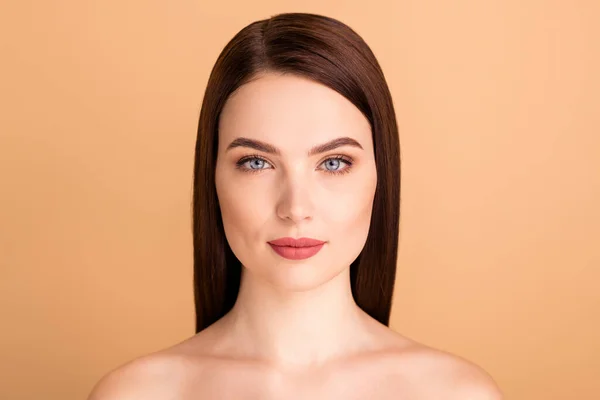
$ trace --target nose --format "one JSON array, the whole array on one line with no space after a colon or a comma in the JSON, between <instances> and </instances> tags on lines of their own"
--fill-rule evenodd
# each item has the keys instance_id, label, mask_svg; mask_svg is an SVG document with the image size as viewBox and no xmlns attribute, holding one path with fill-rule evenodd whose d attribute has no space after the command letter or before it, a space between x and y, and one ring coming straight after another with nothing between
<instances>
[{"instance_id":1,"label":"nose","mask_svg":"<svg viewBox=\"0 0 600 400\"><path fill-rule=\"evenodd\" d=\"M288 179L286 182L282 183L280 197L277 206L277 214L281 219L294 221L294 223L298 223L306 219L312 219L314 210L313 209L311 190L310 185L305 181L301 181L298 179Z\"/></svg>"}]
</instances>

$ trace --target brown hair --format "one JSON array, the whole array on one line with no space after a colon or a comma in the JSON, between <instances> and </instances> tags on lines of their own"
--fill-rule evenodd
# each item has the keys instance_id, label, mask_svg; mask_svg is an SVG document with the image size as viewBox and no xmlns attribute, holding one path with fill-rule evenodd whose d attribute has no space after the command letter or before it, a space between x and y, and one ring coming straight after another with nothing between
<instances>
[{"instance_id":1,"label":"brown hair","mask_svg":"<svg viewBox=\"0 0 600 400\"><path fill-rule=\"evenodd\" d=\"M236 89L263 73L273 72L307 77L336 91L353 103L367 118L371 126L377 174L377 183L369 232L364 248L350 267L351 289L357 305L382 324L388 325L395 279L399 231L400 205L400 149L398 132L392 99L382 71L371 49L355 31L338 20L320 15L304 13L285 13L251 23L235 35L220 54L211 72L200 112L195 153L193 199L193 228L194 290L196 314L196 332L200 332L226 314L235 304L240 284L241 263L234 255L225 237L215 185L215 172L218 144L218 120L226 100Z\"/></svg>"}]
</instances>

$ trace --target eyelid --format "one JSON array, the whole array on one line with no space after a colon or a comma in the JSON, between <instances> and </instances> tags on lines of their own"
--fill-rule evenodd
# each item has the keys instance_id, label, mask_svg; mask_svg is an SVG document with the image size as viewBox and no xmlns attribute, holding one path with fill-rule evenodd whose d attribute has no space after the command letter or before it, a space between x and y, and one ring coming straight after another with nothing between
<instances>
[{"instance_id":1,"label":"eyelid","mask_svg":"<svg viewBox=\"0 0 600 400\"><path fill-rule=\"evenodd\" d=\"M255 159L259 159L264 161L272 165L274 164L271 162L263 156L256 154L252 154L250 155L244 156L239 159L236 163L237 166L240 166L250 160Z\"/></svg>"}]
</instances>

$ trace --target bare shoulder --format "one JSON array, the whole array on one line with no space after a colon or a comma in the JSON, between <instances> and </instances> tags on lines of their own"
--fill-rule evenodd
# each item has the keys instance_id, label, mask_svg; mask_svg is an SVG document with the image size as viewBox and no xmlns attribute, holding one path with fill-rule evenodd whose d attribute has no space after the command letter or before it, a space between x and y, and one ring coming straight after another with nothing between
<instances>
[{"instance_id":1,"label":"bare shoulder","mask_svg":"<svg viewBox=\"0 0 600 400\"><path fill-rule=\"evenodd\" d=\"M93 388L87 400L110 400L117 399L121 400L138 399L142 398L147 400L180 398L179 394L185 389L185 381L190 372L190 358L182 354L175 348L170 348L136 358L110 371L99 380Z\"/></svg>"},{"instance_id":2,"label":"bare shoulder","mask_svg":"<svg viewBox=\"0 0 600 400\"><path fill-rule=\"evenodd\" d=\"M93 388L87 400L123 400L136 399L154 400L194 398L198 398L197 386L203 384L213 372L215 363L214 349L220 335L219 324L210 327L167 348L139 357L124 364L107 373Z\"/></svg>"},{"instance_id":3,"label":"bare shoulder","mask_svg":"<svg viewBox=\"0 0 600 400\"><path fill-rule=\"evenodd\" d=\"M460 400L468 399L475 400L502 400L503 396L500 389L489 373L477 365L463 358L444 352L432 349L428 349L423 356L429 359L429 366L433 372L439 379L440 384L439 386L440 392L445 394L446 398Z\"/></svg>"},{"instance_id":4,"label":"bare shoulder","mask_svg":"<svg viewBox=\"0 0 600 400\"><path fill-rule=\"evenodd\" d=\"M410 377L409 381L412 382L417 391L421 392L423 398L467 400L500 400L504 398L500 389L489 373L476 364L458 356L411 341L409 346L404 345L400 350L392 352L397 371L403 378Z\"/></svg>"}]
</instances>

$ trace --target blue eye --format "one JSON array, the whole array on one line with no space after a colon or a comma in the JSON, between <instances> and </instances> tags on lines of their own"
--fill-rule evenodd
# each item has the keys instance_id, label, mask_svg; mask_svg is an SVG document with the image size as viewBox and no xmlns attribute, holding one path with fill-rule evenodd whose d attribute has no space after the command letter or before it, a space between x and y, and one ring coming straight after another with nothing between
<instances>
[{"instance_id":1,"label":"blue eye","mask_svg":"<svg viewBox=\"0 0 600 400\"><path fill-rule=\"evenodd\" d=\"M251 167L249 168L252 169L265 169L261 166L264 166L267 162L263 159L257 158L253 158L248 161Z\"/></svg>"},{"instance_id":2,"label":"blue eye","mask_svg":"<svg viewBox=\"0 0 600 400\"><path fill-rule=\"evenodd\" d=\"M325 160L322 164L326 165L325 171L329 174L333 174L333 175L349 173L353 162L349 157L343 156L339 156L331 157ZM256 155L252 155L244 157L237 162L235 167L245 172L252 173L256 173L269 168L264 168L265 164L271 165L267 160L260 156ZM346 164L347 168L341 168L340 164ZM249 167L245 166L247 163ZM332 169L326 168L331 167Z\"/></svg>"},{"instance_id":3,"label":"blue eye","mask_svg":"<svg viewBox=\"0 0 600 400\"><path fill-rule=\"evenodd\" d=\"M327 165L332 166L333 170L329 170L328 168L328 171L333 172L338 172L340 167L341 163L345 162L344 161L338 158L329 158L331 159L327 159L324 163L326 166L327 168Z\"/></svg>"}]
</instances>

